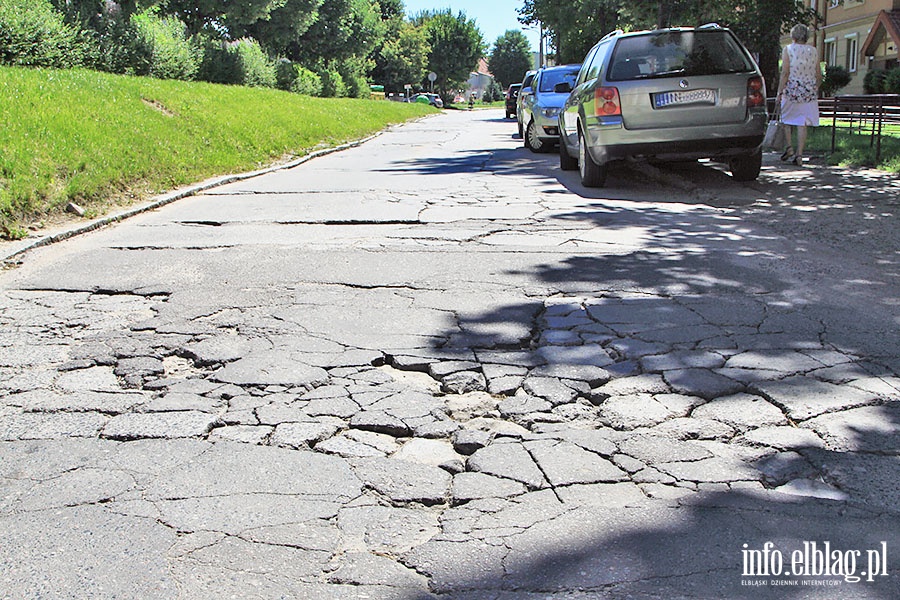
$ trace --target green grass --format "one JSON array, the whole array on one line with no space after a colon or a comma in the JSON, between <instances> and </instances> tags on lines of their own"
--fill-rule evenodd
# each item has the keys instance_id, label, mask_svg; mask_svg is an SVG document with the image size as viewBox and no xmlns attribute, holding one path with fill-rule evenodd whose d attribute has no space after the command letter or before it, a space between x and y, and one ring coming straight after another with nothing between
<instances>
[{"instance_id":1,"label":"green grass","mask_svg":"<svg viewBox=\"0 0 900 600\"><path fill-rule=\"evenodd\" d=\"M807 154L815 153L824 155L828 164L849 167L872 167L894 173L900 173L900 126L889 126L884 128L882 134L880 160L876 160L876 146L872 143L870 132L865 131L861 132L856 128L851 129L847 123L838 122L837 133L835 140L835 152L831 152L832 129L830 121L823 121L822 126L810 129Z\"/></svg>"},{"instance_id":2,"label":"green grass","mask_svg":"<svg viewBox=\"0 0 900 600\"><path fill-rule=\"evenodd\" d=\"M6 237L22 237L25 225L60 210L73 200L95 215L104 211L112 198L157 193L216 175L253 170L291 156L301 156L317 149L364 137L390 125L437 111L426 105L350 99L325 99L302 96L276 90L119 76L85 70L59 70L0 67L0 232Z\"/></svg>"}]
</instances>

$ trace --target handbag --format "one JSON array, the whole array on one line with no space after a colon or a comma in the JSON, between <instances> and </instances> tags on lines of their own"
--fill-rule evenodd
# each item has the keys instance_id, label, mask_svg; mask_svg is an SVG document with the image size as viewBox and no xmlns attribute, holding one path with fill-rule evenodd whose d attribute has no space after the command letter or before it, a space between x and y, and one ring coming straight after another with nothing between
<instances>
[{"instance_id":1,"label":"handbag","mask_svg":"<svg viewBox=\"0 0 900 600\"><path fill-rule=\"evenodd\" d=\"M787 132L785 127L780 118L780 107L768 123L763 143L763 148L782 152L787 145Z\"/></svg>"}]
</instances>

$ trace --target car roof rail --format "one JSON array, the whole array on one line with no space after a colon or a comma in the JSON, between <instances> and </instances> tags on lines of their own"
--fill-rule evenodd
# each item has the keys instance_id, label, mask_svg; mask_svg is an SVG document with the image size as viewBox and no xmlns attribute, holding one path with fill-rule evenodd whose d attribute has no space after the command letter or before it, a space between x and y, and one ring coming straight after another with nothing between
<instances>
[{"instance_id":1,"label":"car roof rail","mask_svg":"<svg viewBox=\"0 0 900 600\"><path fill-rule=\"evenodd\" d=\"M718 23L712 22L711 22L698 27L697 29L722 29L722 28Z\"/></svg>"},{"instance_id":2,"label":"car roof rail","mask_svg":"<svg viewBox=\"0 0 900 600\"><path fill-rule=\"evenodd\" d=\"M602 37L600 41L603 41L616 36L623 35L624 31L620 29L619 29L609 32L609 33Z\"/></svg>"}]
</instances>

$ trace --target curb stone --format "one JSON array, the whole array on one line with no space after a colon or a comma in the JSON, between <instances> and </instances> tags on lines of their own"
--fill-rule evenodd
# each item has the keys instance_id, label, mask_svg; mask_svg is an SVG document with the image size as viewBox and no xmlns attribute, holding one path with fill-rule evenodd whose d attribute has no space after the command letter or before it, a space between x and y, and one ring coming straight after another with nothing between
<instances>
[{"instance_id":1,"label":"curb stone","mask_svg":"<svg viewBox=\"0 0 900 600\"><path fill-rule=\"evenodd\" d=\"M275 165L254 171L215 177L196 184L157 196L146 204L117 213L98 218L86 224L81 225L19 244L15 242L11 243L11 249L0 249L0 265L6 266L16 264L15 258L32 250L66 240L161 207L181 199L194 196L207 190L274 172L293 168L319 157L357 147L376 138L389 129L389 127L370 136L334 147L316 151L283 164Z\"/></svg>"}]
</instances>

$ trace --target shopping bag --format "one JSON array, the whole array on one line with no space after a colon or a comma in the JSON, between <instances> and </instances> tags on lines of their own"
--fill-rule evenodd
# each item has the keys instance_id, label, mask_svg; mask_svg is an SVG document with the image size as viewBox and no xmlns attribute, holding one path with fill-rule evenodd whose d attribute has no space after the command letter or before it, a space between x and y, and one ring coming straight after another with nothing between
<instances>
[{"instance_id":1,"label":"shopping bag","mask_svg":"<svg viewBox=\"0 0 900 600\"><path fill-rule=\"evenodd\" d=\"M786 128L777 116L769 121L767 127L763 143L763 148L782 152L787 145L787 135Z\"/></svg>"}]
</instances>

